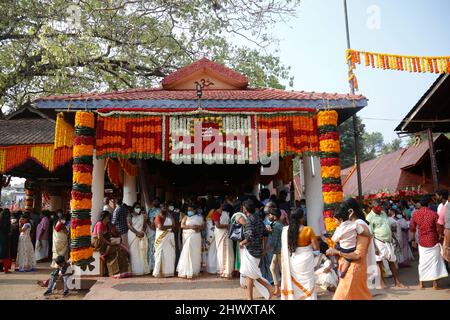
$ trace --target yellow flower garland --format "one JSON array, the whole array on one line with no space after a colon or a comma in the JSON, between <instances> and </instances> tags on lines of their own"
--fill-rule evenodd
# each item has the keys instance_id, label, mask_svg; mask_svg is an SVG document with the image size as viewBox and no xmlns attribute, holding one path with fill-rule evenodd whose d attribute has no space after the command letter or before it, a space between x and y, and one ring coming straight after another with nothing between
<instances>
[{"instance_id":1,"label":"yellow flower garland","mask_svg":"<svg viewBox=\"0 0 450 320\"><path fill-rule=\"evenodd\" d=\"M322 140L318 143L320 143L320 150L323 152L335 153L339 153L340 151L340 142L332 139L325 139L327 140Z\"/></svg>"},{"instance_id":2,"label":"yellow flower garland","mask_svg":"<svg viewBox=\"0 0 450 320\"><path fill-rule=\"evenodd\" d=\"M75 228L71 228L71 237L74 238L86 236L90 236L91 235L90 230L91 225L85 225L83 226L79 226Z\"/></svg>"},{"instance_id":3,"label":"yellow flower garland","mask_svg":"<svg viewBox=\"0 0 450 320\"><path fill-rule=\"evenodd\" d=\"M91 173L75 172L73 174L73 183L89 185L93 184L92 183L92 175Z\"/></svg>"},{"instance_id":4,"label":"yellow flower garland","mask_svg":"<svg viewBox=\"0 0 450 320\"><path fill-rule=\"evenodd\" d=\"M87 112L77 112L76 115L75 120L75 124L76 122L77 126L81 126L85 127L94 128L95 124L93 113Z\"/></svg>"},{"instance_id":5,"label":"yellow flower garland","mask_svg":"<svg viewBox=\"0 0 450 320\"><path fill-rule=\"evenodd\" d=\"M326 228L327 231L331 230L335 230L337 228L337 224L336 223L335 218L324 218L324 220Z\"/></svg>"},{"instance_id":6,"label":"yellow flower garland","mask_svg":"<svg viewBox=\"0 0 450 320\"><path fill-rule=\"evenodd\" d=\"M327 203L333 203L342 202L343 200L343 192L323 192L324 202Z\"/></svg>"},{"instance_id":7,"label":"yellow flower garland","mask_svg":"<svg viewBox=\"0 0 450 320\"><path fill-rule=\"evenodd\" d=\"M89 248L84 248L81 250L72 250L71 253L71 257L72 261L76 261L85 260L91 258L93 254L93 248L91 247L87 247Z\"/></svg>"},{"instance_id":8,"label":"yellow flower garland","mask_svg":"<svg viewBox=\"0 0 450 320\"><path fill-rule=\"evenodd\" d=\"M338 115L336 111L332 110L328 111L322 111L320 112L320 116L318 116L317 123L318 126L332 125L336 125L338 120Z\"/></svg>"},{"instance_id":9,"label":"yellow flower garland","mask_svg":"<svg viewBox=\"0 0 450 320\"><path fill-rule=\"evenodd\" d=\"M340 178L341 174L341 167L339 166L323 166L322 169L322 178Z\"/></svg>"},{"instance_id":10,"label":"yellow flower garland","mask_svg":"<svg viewBox=\"0 0 450 320\"><path fill-rule=\"evenodd\" d=\"M62 112L58 114L56 124L55 130L55 134L54 149L56 149L62 147L72 147L74 142L74 136L75 134L74 127L72 126L64 120L64 116Z\"/></svg>"},{"instance_id":11,"label":"yellow flower garland","mask_svg":"<svg viewBox=\"0 0 450 320\"><path fill-rule=\"evenodd\" d=\"M71 199L71 206L72 210L90 210L91 208L91 203L92 203L91 199L87 199L77 200L73 199L72 201Z\"/></svg>"},{"instance_id":12,"label":"yellow flower garland","mask_svg":"<svg viewBox=\"0 0 450 320\"><path fill-rule=\"evenodd\" d=\"M92 145L75 145L73 148L73 155L74 157L87 156L91 156L93 155L93 151L94 149Z\"/></svg>"}]
</instances>

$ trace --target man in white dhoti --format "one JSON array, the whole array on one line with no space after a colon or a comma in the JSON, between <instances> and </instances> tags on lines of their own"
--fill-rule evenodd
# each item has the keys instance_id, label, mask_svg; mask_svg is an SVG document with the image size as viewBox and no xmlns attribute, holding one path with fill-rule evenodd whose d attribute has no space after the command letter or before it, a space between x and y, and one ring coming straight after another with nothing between
<instances>
[{"instance_id":1,"label":"man in white dhoti","mask_svg":"<svg viewBox=\"0 0 450 320\"><path fill-rule=\"evenodd\" d=\"M267 280L263 278L259 266L260 260L263 255L263 237L265 226L263 222L255 213L255 205L252 200L248 200L243 203L243 211L247 218L247 221L241 218L238 220L240 224L245 223L244 228L244 240L239 243L240 248L242 249L240 271L247 279L248 300L253 300L253 284L261 295L268 301L273 295L273 289Z\"/></svg>"},{"instance_id":2,"label":"man in white dhoti","mask_svg":"<svg viewBox=\"0 0 450 320\"><path fill-rule=\"evenodd\" d=\"M371 231L374 236L377 263L380 269L380 274L382 274L384 260L388 261L389 268L392 273L396 287L405 288L405 287L400 281L395 263L397 260L393 244L391 225L385 212L382 211L379 201L375 199L372 203L373 210L367 215L366 219L369 223ZM381 288L386 288L383 277L381 277L380 282Z\"/></svg>"},{"instance_id":3,"label":"man in white dhoti","mask_svg":"<svg viewBox=\"0 0 450 320\"><path fill-rule=\"evenodd\" d=\"M418 228L419 240L418 248L419 250L419 287L423 290L425 281L433 281L433 288L437 290L440 289L437 280L448 276L444 261L441 255L441 246L439 242L439 238L438 215L427 207L430 201L429 196L425 196L420 199L421 208L415 212L411 220L410 231L412 236L415 234L416 228ZM416 241L412 241L412 246L417 247Z\"/></svg>"}]
</instances>

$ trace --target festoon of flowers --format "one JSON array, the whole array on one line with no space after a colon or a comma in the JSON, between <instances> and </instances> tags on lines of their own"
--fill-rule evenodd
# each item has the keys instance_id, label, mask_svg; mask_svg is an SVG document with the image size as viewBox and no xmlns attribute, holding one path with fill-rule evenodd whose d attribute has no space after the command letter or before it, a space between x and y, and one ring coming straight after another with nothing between
<instances>
[{"instance_id":1,"label":"festoon of flowers","mask_svg":"<svg viewBox=\"0 0 450 320\"><path fill-rule=\"evenodd\" d=\"M93 256L93 249L91 245L91 217L92 195L91 189L92 185L93 156L95 131L94 128L94 114L91 112L77 111L75 118L75 134L73 150L73 183L71 195L71 257L72 263L81 267L84 271L88 265L90 270L94 267L89 264L94 261Z\"/></svg>"},{"instance_id":2,"label":"festoon of flowers","mask_svg":"<svg viewBox=\"0 0 450 320\"><path fill-rule=\"evenodd\" d=\"M318 112L318 125L319 147L321 161L322 187L324 206L324 219L327 235L331 236L336 228L335 221L333 217L333 211L337 209L343 200L343 193L341 179L341 166L339 158L340 148L339 135L337 126L338 122L338 113L334 110L327 110Z\"/></svg>"}]
</instances>

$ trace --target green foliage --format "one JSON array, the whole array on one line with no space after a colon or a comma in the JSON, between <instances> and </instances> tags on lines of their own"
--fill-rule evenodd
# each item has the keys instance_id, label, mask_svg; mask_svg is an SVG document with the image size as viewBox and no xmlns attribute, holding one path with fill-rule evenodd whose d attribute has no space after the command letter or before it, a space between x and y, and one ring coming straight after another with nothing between
<instances>
[{"instance_id":1,"label":"green foliage","mask_svg":"<svg viewBox=\"0 0 450 320\"><path fill-rule=\"evenodd\" d=\"M288 68L282 65L277 57L265 50L274 40L270 33L272 25L293 15L301 0L148 0L92 0L78 1L56 0L25 0L17 1L7 0L2 2L2 14L0 18L0 106L14 108L39 95L64 94L78 92L114 90L155 85L163 77L176 69L204 56L230 66L247 75L253 86L266 86L281 88L280 80L292 81Z\"/></svg>"}]
</instances>

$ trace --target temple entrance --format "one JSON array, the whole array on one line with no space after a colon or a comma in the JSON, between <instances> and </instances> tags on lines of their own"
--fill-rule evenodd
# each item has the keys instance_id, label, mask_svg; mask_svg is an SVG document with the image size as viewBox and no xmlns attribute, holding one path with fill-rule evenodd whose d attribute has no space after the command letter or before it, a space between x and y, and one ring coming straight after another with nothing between
<instances>
[{"instance_id":1,"label":"temple entrance","mask_svg":"<svg viewBox=\"0 0 450 320\"><path fill-rule=\"evenodd\" d=\"M201 164L183 164L177 165L170 162L165 162L157 160L146 160L144 163L146 167L146 176L141 176L140 179L146 179L149 185L154 185L158 188L163 188L165 193L170 193L169 198L182 198L191 195L200 195L208 193L227 195L238 195L248 190L252 190L254 185L258 183L258 179L260 172L260 165L248 164L217 164L213 165Z\"/></svg>"}]
</instances>

